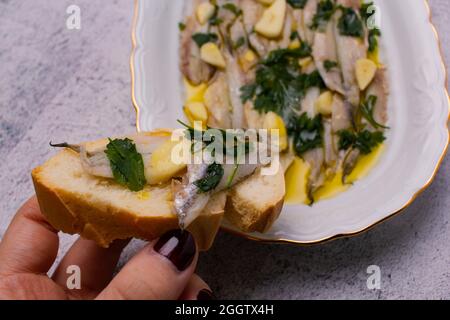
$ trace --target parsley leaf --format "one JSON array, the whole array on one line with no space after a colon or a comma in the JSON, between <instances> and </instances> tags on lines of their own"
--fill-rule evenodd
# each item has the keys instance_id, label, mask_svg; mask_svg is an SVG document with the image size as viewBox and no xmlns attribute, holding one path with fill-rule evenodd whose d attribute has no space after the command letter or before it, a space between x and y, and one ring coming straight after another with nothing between
<instances>
[{"instance_id":1,"label":"parsley leaf","mask_svg":"<svg viewBox=\"0 0 450 320\"><path fill-rule=\"evenodd\" d=\"M325 27L326 23L331 19L336 9L335 4L330 0L323 0L319 2L317 7L317 11L313 19L312 25L309 27L313 30L321 29Z\"/></svg>"},{"instance_id":2,"label":"parsley leaf","mask_svg":"<svg viewBox=\"0 0 450 320\"><path fill-rule=\"evenodd\" d=\"M347 150L350 148L354 148L358 149L361 153L365 155L370 154L375 147L384 142L385 138L383 132L379 131L372 132L368 130L364 130L360 132L352 132L348 130L343 130L338 133L340 138L339 143L339 150Z\"/></svg>"},{"instance_id":3,"label":"parsley leaf","mask_svg":"<svg viewBox=\"0 0 450 320\"><path fill-rule=\"evenodd\" d=\"M219 11L219 6L215 5L214 13L208 21L211 26L217 26L219 25L224 21L218 17Z\"/></svg>"},{"instance_id":4,"label":"parsley leaf","mask_svg":"<svg viewBox=\"0 0 450 320\"><path fill-rule=\"evenodd\" d=\"M307 57L311 55L312 51L311 47L307 43L302 43L300 47L295 49L291 49L287 48L283 49L279 49L271 51L266 59L261 62L261 64L268 66L278 63L288 63L290 59L296 59L303 58Z\"/></svg>"},{"instance_id":5,"label":"parsley leaf","mask_svg":"<svg viewBox=\"0 0 450 320\"><path fill-rule=\"evenodd\" d=\"M287 128L289 135L293 137L293 146L296 153L299 156L303 155L304 153L308 151L316 148L322 146L323 142L323 126L321 114L313 118L308 117L307 113L303 113L300 117L295 117L291 118Z\"/></svg>"},{"instance_id":6,"label":"parsley leaf","mask_svg":"<svg viewBox=\"0 0 450 320\"><path fill-rule=\"evenodd\" d=\"M243 46L246 42L246 41L245 37L239 37L233 45L233 49L235 50Z\"/></svg>"},{"instance_id":7,"label":"parsley leaf","mask_svg":"<svg viewBox=\"0 0 450 320\"><path fill-rule=\"evenodd\" d=\"M338 132L339 138L339 150L347 150L353 146L356 140L356 134L349 130L342 130Z\"/></svg>"},{"instance_id":8,"label":"parsley leaf","mask_svg":"<svg viewBox=\"0 0 450 320\"><path fill-rule=\"evenodd\" d=\"M375 28L370 30L369 31L368 40L369 44L369 48L368 49L369 52L375 52L378 47L378 37L381 36L381 32L379 29Z\"/></svg>"},{"instance_id":9,"label":"parsley leaf","mask_svg":"<svg viewBox=\"0 0 450 320\"><path fill-rule=\"evenodd\" d=\"M212 33L197 33L193 35L192 38L200 49L204 44L205 44L209 42L215 42L218 40L218 36L216 34Z\"/></svg>"},{"instance_id":10,"label":"parsley leaf","mask_svg":"<svg viewBox=\"0 0 450 320\"><path fill-rule=\"evenodd\" d=\"M243 103L248 102L246 101L252 100L256 93L256 88L257 90L258 86L256 83L251 83L249 84L244 86L240 88L241 94L241 99Z\"/></svg>"},{"instance_id":11,"label":"parsley leaf","mask_svg":"<svg viewBox=\"0 0 450 320\"><path fill-rule=\"evenodd\" d=\"M213 17L209 20L209 24L212 26L216 26L220 25L223 21L223 19L217 17Z\"/></svg>"},{"instance_id":12,"label":"parsley leaf","mask_svg":"<svg viewBox=\"0 0 450 320\"><path fill-rule=\"evenodd\" d=\"M237 17L243 14L242 10L235 5L236 4L231 3L227 3L223 5L222 8L227 10L233 13Z\"/></svg>"},{"instance_id":13,"label":"parsley leaf","mask_svg":"<svg viewBox=\"0 0 450 320\"><path fill-rule=\"evenodd\" d=\"M308 0L287 0L287 3L293 7L295 9L303 9L305 6Z\"/></svg>"},{"instance_id":14,"label":"parsley leaf","mask_svg":"<svg viewBox=\"0 0 450 320\"><path fill-rule=\"evenodd\" d=\"M299 35L298 31L293 31L292 33L291 31L290 40L292 41L296 40L300 40L301 41L300 35Z\"/></svg>"},{"instance_id":15,"label":"parsley leaf","mask_svg":"<svg viewBox=\"0 0 450 320\"><path fill-rule=\"evenodd\" d=\"M369 95L365 100L361 102L359 109L359 110L364 118L376 129L382 128L383 129L389 129L389 127L383 125L377 122L374 118L374 109L377 102L378 97L373 95Z\"/></svg>"},{"instance_id":16,"label":"parsley leaf","mask_svg":"<svg viewBox=\"0 0 450 320\"><path fill-rule=\"evenodd\" d=\"M214 164L209 165L205 174L204 178L198 180L194 182L194 185L198 187L199 188L198 193L205 193L215 189L217 187L221 180L224 175L224 170L221 164L212 163Z\"/></svg>"},{"instance_id":17,"label":"parsley leaf","mask_svg":"<svg viewBox=\"0 0 450 320\"><path fill-rule=\"evenodd\" d=\"M220 132L220 136L214 136L208 137L207 142L204 137L206 132L197 130L181 121L177 119L177 122L186 127L185 136L187 139L191 140L191 151L198 142L202 144L202 149L215 142L217 137L219 143L223 146L222 154L227 155L234 155L236 161L240 154L239 154L242 150L240 144L243 144L243 148L244 154L248 154L253 146L253 142L243 138L239 133L240 132L236 133L231 130L229 131L222 129L213 128L207 127L206 130L216 130ZM227 141L233 141L232 147L226 144Z\"/></svg>"},{"instance_id":18,"label":"parsley leaf","mask_svg":"<svg viewBox=\"0 0 450 320\"><path fill-rule=\"evenodd\" d=\"M118 139L113 140L109 139L109 143L106 148L105 152L109 160L113 175L116 182L127 187L132 191L139 191L143 189L146 183L146 180L144 172L144 165L142 155L137 152L135 144L129 139L127 138L122 140Z\"/></svg>"},{"instance_id":19,"label":"parsley leaf","mask_svg":"<svg viewBox=\"0 0 450 320\"><path fill-rule=\"evenodd\" d=\"M329 72L333 69L337 67L338 67L338 63L336 61L326 60L325 60L323 65L324 65L325 70L328 72Z\"/></svg>"},{"instance_id":20,"label":"parsley leaf","mask_svg":"<svg viewBox=\"0 0 450 320\"><path fill-rule=\"evenodd\" d=\"M338 22L338 27L341 35L354 37L358 37L363 38L364 36L364 31L363 24L361 20L356 11L351 8L342 7L342 15Z\"/></svg>"},{"instance_id":21,"label":"parsley leaf","mask_svg":"<svg viewBox=\"0 0 450 320\"><path fill-rule=\"evenodd\" d=\"M254 108L260 112L266 112L273 111L283 116L283 110L296 107L308 88L316 86L320 88L324 86L323 81L319 73L315 71L310 74L302 74L298 65L298 59L309 56L311 52L311 48L307 45L303 43L301 47L296 49L280 49L270 52L267 58L260 62L256 72L255 81L241 88L241 98L244 103L250 100L254 101Z\"/></svg>"}]
</instances>

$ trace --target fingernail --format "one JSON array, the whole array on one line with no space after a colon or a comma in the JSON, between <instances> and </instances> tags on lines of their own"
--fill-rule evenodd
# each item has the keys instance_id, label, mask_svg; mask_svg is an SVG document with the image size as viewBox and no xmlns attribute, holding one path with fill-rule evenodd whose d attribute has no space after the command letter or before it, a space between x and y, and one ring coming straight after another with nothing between
<instances>
[{"instance_id":1,"label":"fingernail","mask_svg":"<svg viewBox=\"0 0 450 320\"><path fill-rule=\"evenodd\" d=\"M195 241L193 237L188 231L176 230L172 230L163 235L157 242L154 247L154 250L171 261L176 267L179 271L183 271L188 268L191 264L194 258L196 252L196 248Z\"/></svg>"},{"instance_id":2,"label":"fingernail","mask_svg":"<svg viewBox=\"0 0 450 320\"><path fill-rule=\"evenodd\" d=\"M216 300L216 297L214 295L210 290L206 289L202 289L198 294L197 296L197 300Z\"/></svg>"}]
</instances>

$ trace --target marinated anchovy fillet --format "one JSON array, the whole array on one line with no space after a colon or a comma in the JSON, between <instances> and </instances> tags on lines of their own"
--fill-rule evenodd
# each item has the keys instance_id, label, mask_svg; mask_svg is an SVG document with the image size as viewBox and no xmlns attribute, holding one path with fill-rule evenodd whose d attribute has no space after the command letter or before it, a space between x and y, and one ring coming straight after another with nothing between
<instances>
[{"instance_id":1,"label":"marinated anchovy fillet","mask_svg":"<svg viewBox=\"0 0 450 320\"><path fill-rule=\"evenodd\" d=\"M341 69L344 82L344 86L345 96L348 102L355 108L359 105L360 99L360 90L356 78L356 62L367 57L368 44L367 42L366 31L364 31L364 37L359 37L351 36L342 34L342 30L339 26L340 21L344 14L342 10L338 10L334 16L335 35L336 39L338 60ZM337 4L342 6L345 8L351 8L356 15L356 19L361 19L359 15L359 10L361 6L359 0L337 0Z\"/></svg>"},{"instance_id":2,"label":"marinated anchovy fillet","mask_svg":"<svg viewBox=\"0 0 450 320\"><path fill-rule=\"evenodd\" d=\"M306 38L306 33L305 26L303 22L303 18L304 14L303 9L293 9L292 14L293 21L293 25L296 26L296 30L292 30L297 32L300 38L300 39L305 40Z\"/></svg>"},{"instance_id":3,"label":"marinated anchovy fillet","mask_svg":"<svg viewBox=\"0 0 450 320\"><path fill-rule=\"evenodd\" d=\"M249 49L249 43L248 32L245 27L245 20L240 5L241 1L227 2L229 1L218 1L218 18L222 22L216 27L221 36L223 50L223 54L226 64L226 68L225 73L228 84L228 95L231 106L231 128L244 128L244 109L243 104L240 98L240 88L246 84L251 76L248 71L242 68L245 55ZM222 94L226 94L224 91Z\"/></svg>"},{"instance_id":4,"label":"marinated anchovy fillet","mask_svg":"<svg viewBox=\"0 0 450 320\"><path fill-rule=\"evenodd\" d=\"M337 4L345 7L349 7L355 9L355 10L359 10L361 7L361 0L336 0Z\"/></svg>"},{"instance_id":5,"label":"marinated anchovy fillet","mask_svg":"<svg viewBox=\"0 0 450 320\"><path fill-rule=\"evenodd\" d=\"M255 172L255 170L264 164L260 162L252 163L248 161L242 164L238 162L232 163L217 164L212 162L213 158L210 154L203 155L204 162L200 164L192 164L188 165L187 174L181 184L177 184L174 189L174 202L175 210L179 218L180 227L185 228L197 218L206 205L211 195L231 187L238 183ZM252 148L246 156L250 159L251 158L257 159L258 148ZM264 148L264 144L260 144L259 148Z\"/></svg>"},{"instance_id":6,"label":"marinated anchovy fillet","mask_svg":"<svg viewBox=\"0 0 450 320\"><path fill-rule=\"evenodd\" d=\"M314 39L314 31L312 30L313 20L317 12L317 8L318 6L319 0L308 0L304 8L303 13L303 24L301 24L301 29L304 34L305 39L303 40L307 41L310 45L313 45Z\"/></svg>"},{"instance_id":7,"label":"marinated anchovy fillet","mask_svg":"<svg viewBox=\"0 0 450 320\"><path fill-rule=\"evenodd\" d=\"M373 107L373 118L376 123L381 125L386 126L388 118L387 109L389 90L389 85L387 77L387 72L385 68L379 68L376 73L374 79L372 83L368 88L366 92L366 97L376 97L376 101ZM373 125L369 123L371 130L377 129Z\"/></svg>"},{"instance_id":8,"label":"marinated anchovy fillet","mask_svg":"<svg viewBox=\"0 0 450 320\"><path fill-rule=\"evenodd\" d=\"M307 194L311 204L314 202L314 194L318 189L322 187L325 181L325 172L322 170L324 166L324 152L322 148L317 148L304 154L304 159L310 166L310 171L307 183Z\"/></svg>"},{"instance_id":9,"label":"marinated anchovy fillet","mask_svg":"<svg viewBox=\"0 0 450 320\"><path fill-rule=\"evenodd\" d=\"M247 83L247 79L245 75L239 65L238 59L226 52L225 56L227 61L227 69L226 71L228 83L229 95L232 106L232 113L231 118L232 128L244 128L244 106L242 101L240 97L241 92L241 88Z\"/></svg>"},{"instance_id":10,"label":"marinated anchovy fillet","mask_svg":"<svg viewBox=\"0 0 450 320\"><path fill-rule=\"evenodd\" d=\"M244 106L245 126L248 129L258 129L263 128L264 122L264 117L261 113L254 109L254 105L251 101L247 101Z\"/></svg>"},{"instance_id":11,"label":"marinated anchovy fillet","mask_svg":"<svg viewBox=\"0 0 450 320\"><path fill-rule=\"evenodd\" d=\"M254 31L254 27L258 21L261 17L263 12L263 6L256 1L252 0L242 0L238 3L243 11L243 21L245 28L246 34L248 35L248 39L250 47L261 57L265 56L268 51L268 40L263 38Z\"/></svg>"},{"instance_id":12,"label":"marinated anchovy fillet","mask_svg":"<svg viewBox=\"0 0 450 320\"><path fill-rule=\"evenodd\" d=\"M336 133L342 130L348 129L352 127L352 107L339 96L336 93L333 97L332 111L331 124L333 132Z\"/></svg>"},{"instance_id":13,"label":"marinated anchovy fillet","mask_svg":"<svg viewBox=\"0 0 450 320\"><path fill-rule=\"evenodd\" d=\"M208 202L210 195L209 193L203 193L199 192L199 189L194 183L205 176L209 165L205 163L198 165L192 165L188 166L187 174L182 184L175 189L174 204L175 209L178 216L180 227L183 229L196 219Z\"/></svg>"},{"instance_id":14,"label":"marinated anchovy fillet","mask_svg":"<svg viewBox=\"0 0 450 320\"><path fill-rule=\"evenodd\" d=\"M199 45L193 41L192 37L197 33L207 32L207 30L199 25L195 17L189 17L186 22L184 31L182 31L180 45L180 67L183 74L192 84L197 85L203 82L208 82L214 74L214 68L201 60Z\"/></svg>"},{"instance_id":15,"label":"marinated anchovy fillet","mask_svg":"<svg viewBox=\"0 0 450 320\"><path fill-rule=\"evenodd\" d=\"M330 21L326 23L324 30L319 30L314 34L313 56L317 67L325 83L329 89L344 95L345 93L343 87L341 70L338 63L338 58L336 45L336 41L333 22Z\"/></svg>"},{"instance_id":16,"label":"marinated anchovy fillet","mask_svg":"<svg viewBox=\"0 0 450 320\"><path fill-rule=\"evenodd\" d=\"M324 159L326 170L325 174L328 179L334 177L337 171L338 157L338 151L335 142L337 138L332 129L331 120L326 118L324 121L324 146L323 144L324 152Z\"/></svg>"},{"instance_id":17,"label":"marinated anchovy fillet","mask_svg":"<svg viewBox=\"0 0 450 320\"><path fill-rule=\"evenodd\" d=\"M88 173L92 175L104 178L114 178L110 163L110 162L105 151L110 140L106 139L103 139L98 141L79 144L68 144L52 145L56 147L66 147L72 149L80 154L81 162L84 170ZM136 145L136 150L143 158L144 165L147 165L152 154L158 148L166 141L170 139L170 133L159 135L149 135L145 133L133 135L124 138L131 140Z\"/></svg>"},{"instance_id":18,"label":"marinated anchovy fillet","mask_svg":"<svg viewBox=\"0 0 450 320\"><path fill-rule=\"evenodd\" d=\"M226 75L222 71L216 75L214 82L209 86L204 95L205 104L209 112L210 116L208 119L208 124L210 127L227 129L225 128L231 128L232 122L231 116L232 108L230 99L228 93L229 92L227 79Z\"/></svg>"},{"instance_id":19,"label":"marinated anchovy fillet","mask_svg":"<svg viewBox=\"0 0 450 320\"><path fill-rule=\"evenodd\" d=\"M343 169L343 183L346 183L346 179L353 171L357 163L357 161L361 154L359 150L357 149L351 149L347 154L346 152L345 157L342 165Z\"/></svg>"},{"instance_id":20,"label":"marinated anchovy fillet","mask_svg":"<svg viewBox=\"0 0 450 320\"><path fill-rule=\"evenodd\" d=\"M289 46L292 40L293 31L295 30L296 23L292 8L288 6L286 11L284 27L282 32L281 39L277 44L277 48L285 48Z\"/></svg>"},{"instance_id":21,"label":"marinated anchovy fillet","mask_svg":"<svg viewBox=\"0 0 450 320\"><path fill-rule=\"evenodd\" d=\"M314 87L310 89L309 89L301 103L301 113L306 112L310 118L314 117L317 113L315 107L315 103L318 98L320 94L320 92L319 88Z\"/></svg>"}]
</instances>

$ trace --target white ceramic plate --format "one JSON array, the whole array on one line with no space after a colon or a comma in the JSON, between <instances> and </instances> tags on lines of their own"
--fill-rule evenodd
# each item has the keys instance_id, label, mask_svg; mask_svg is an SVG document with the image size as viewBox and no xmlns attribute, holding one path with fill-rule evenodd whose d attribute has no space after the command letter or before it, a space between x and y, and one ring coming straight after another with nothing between
<instances>
[{"instance_id":1,"label":"white ceramic plate","mask_svg":"<svg viewBox=\"0 0 450 320\"><path fill-rule=\"evenodd\" d=\"M385 151L379 163L366 178L359 181L348 191L333 199L319 202L312 207L301 205L286 205L280 217L267 233L243 234L225 222L224 228L256 240L288 242L306 244L319 242L340 236L356 234L384 220L408 206L417 195L428 186L435 174L442 159L449 141L448 121L449 113L449 101L445 83L446 74L435 31L431 23L427 3L422 0L408 0L406 6L404 0L379 0L375 3L380 7L382 32L381 49L384 62L388 65L391 88L389 110L390 128ZM133 101L138 112L137 128L144 131L164 127L175 127L177 119L183 119L181 75L178 68L178 43L179 37L178 22L184 18L185 0L136 0L135 24L133 30L133 53L131 59L133 90Z\"/></svg>"}]
</instances>

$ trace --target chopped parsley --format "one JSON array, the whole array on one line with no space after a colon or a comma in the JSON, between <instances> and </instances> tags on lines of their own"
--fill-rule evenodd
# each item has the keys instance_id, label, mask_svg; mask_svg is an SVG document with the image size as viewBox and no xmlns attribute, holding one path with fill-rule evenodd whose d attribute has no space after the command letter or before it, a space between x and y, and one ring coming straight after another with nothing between
<instances>
[{"instance_id":1,"label":"chopped parsley","mask_svg":"<svg viewBox=\"0 0 450 320\"><path fill-rule=\"evenodd\" d=\"M290 40L292 41L297 40L301 40L300 36L298 32L299 31L293 31L290 36Z\"/></svg>"},{"instance_id":2,"label":"chopped parsley","mask_svg":"<svg viewBox=\"0 0 450 320\"><path fill-rule=\"evenodd\" d=\"M287 3L292 7L295 9L303 9L305 6L308 0L287 0Z\"/></svg>"},{"instance_id":3,"label":"chopped parsley","mask_svg":"<svg viewBox=\"0 0 450 320\"><path fill-rule=\"evenodd\" d=\"M361 19L355 10L351 8L341 7L342 12L342 16L340 18L338 22L338 27L341 35L355 37L364 38L364 30L363 23Z\"/></svg>"},{"instance_id":4,"label":"chopped parsley","mask_svg":"<svg viewBox=\"0 0 450 320\"><path fill-rule=\"evenodd\" d=\"M186 24L185 24L182 22L181 21L178 25L180 31L184 31L186 28Z\"/></svg>"},{"instance_id":5,"label":"chopped parsley","mask_svg":"<svg viewBox=\"0 0 450 320\"><path fill-rule=\"evenodd\" d=\"M293 137L293 147L295 151L298 156L302 156L306 152L310 150L314 149L323 145L323 126L321 114L316 116L317 117L311 118L308 117L307 113L303 113L300 117L292 117L288 124L287 130L289 135Z\"/></svg>"},{"instance_id":6,"label":"chopped parsley","mask_svg":"<svg viewBox=\"0 0 450 320\"><path fill-rule=\"evenodd\" d=\"M359 111L364 118L376 129L389 129L389 127L383 125L377 122L374 117L374 112L375 106L377 102L378 97L373 95L369 95L364 101L362 101L359 107Z\"/></svg>"},{"instance_id":7,"label":"chopped parsley","mask_svg":"<svg viewBox=\"0 0 450 320\"><path fill-rule=\"evenodd\" d=\"M185 127L186 127L185 136L187 139L191 140L191 151L194 152L198 149L194 148L200 144L201 146L200 151L207 147L218 139L217 143L221 144L223 146L222 155L234 155L235 161L240 156L242 156L242 151L246 156L252 149L252 141L242 139L239 133L233 133L232 131L228 130L207 127L206 130L217 130L221 135L211 135L206 139L207 131L199 131L179 120L176 121ZM230 140L234 143L232 145L228 144Z\"/></svg>"},{"instance_id":8,"label":"chopped parsley","mask_svg":"<svg viewBox=\"0 0 450 320\"><path fill-rule=\"evenodd\" d=\"M294 49L280 49L270 52L267 58L261 61L257 68L255 81L241 88L241 98L244 103L248 101L253 101L255 110L264 113L271 111L283 116L283 111L291 107L297 106L308 88L316 86L321 88L324 87L323 81L319 73L315 71L310 74L302 74L298 64L298 59L306 57L311 54L311 48L303 42L300 48Z\"/></svg>"},{"instance_id":9,"label":"chopped parsley","mask_svg":"<svg viewBox=\"0 0 450 320\"><path fill-rule=\"evenodd\" d=\"M375 28L370 30L369 31L368 40L369 44L369 48L368 49L369 52L375 52L378 47L378 37L381 36L381 32L379 29Z\"/></svg>"},{"instance_id":10,"label":"chopped parsley","mask_svg":"<svg viewBox=\"0 0 450 320\"><path fill-rule=\"evenodd\" d=\"M338 63L336 61L326 60L325 60L323 64L326 71L329 72L333 69L337 67L338 67Z\"/></svg>"},{"instance_id":11,"label":"chopped parsley","mask_svg":"<svg viewBox=\"0 0 450 320\"><path fill-rule=\"evenodd\" d=\"M317 11L313 19L312 25L310 27L312 30L323 29L330 20L332 17L336 9L336 7L333 1L329 0L322 0L318 3L317 10Z\"/></svg>"},{"instance_id":12,"label":"chopped parsley","mask_svg":"<svg viewBox=\"0 0 450 320\"><path fill-rule=\"evenodd\" d=\"M219 25L224 21L218 17L219 12L219 8L216 4L215 6L215 9L213 14L211 18L208 21L211 26L217 26Z\"/></svg>"},{"instance_id":13,"label":"chopped parsley","mask_svg":"<svg viewBox=\"0 0 450 320\"><path fill-rule=\"evenodd\" d=\"M283 49L279 49L271 51L266 59L261 62L261 64L268 66L278 63L282 63L286 64L293 61L289 59L295 59L304 58L310 56L312 51L311 47L307 43L302 43L300 47L295 49L291 49L287 48Z\"/></svg>"},{"instance_id":14,"label":"chopped parsley","mask_svg":"<svg viewBox=\"0 0 450 320\"><path fill-rule=\"evenodd\" d=\"M235 50L243 46L244 44L245 46L246 41L245 37L239 37L233 45L233 49Z\"/></svg>"},{"instance_id":15,"label":"chopped parsley","mask_svg":"<svg viewBox=\"0 0 450 320\"><path fill-rule=\"evenodd\" d=\"M222 8L231 12L237 17L243 14L242 10L235 5L236 4L231 3L227 3L223 5Z\"/></svg>"},{"instance_id":16,"label":"chopped parsley","mask_svg":"<svg viewBox=\"0 0 450 320\"><path fill-rule=\"evenodd\" d=\"M212 163L214 164L209 165L206 172L205 176L203 178L196 181L193 184L199 188L198 193L205 193L215 189L219 184L224 175L224 170L221 164Z\"/></svg>"},{"instance_id":17,"label":"chopped parsley","mask_svg":"<svg viewBox=\"0 0 450 320\"><path fill-rule=\"evenodd\" d=\"M199 48L200 48L205 44L211 42L215 42L219 39L218 38L217 34L213 33L197 33L193 35L192 38Z\"/></svg>"},{"instance_id":18,"label":"chopped parsley","mask_svg":"<svg viewBox=\"0 0 450 320\"><path fill-rule=\"evenodd\" d=\"M109 143L106 148L105 152L110 162L110 166L112 170L115 181L120 184L125 186L132 191L139 191L143 189L146 183L143 159L141 154L137 152L135 144L130 139L126 138L122 140L118 139L113 140L109 139Z\"/></svg>"},{"instance_id":19,"label":"chopped parsley","mask_svg":"<svg viewBox=\"0 0 450 320\"><path fill-rule=\"evenodd\" d=\"M365 155L370 154L375 147L384 142L385 138L383 132L379 131L372 132L368 130L364 130L359 132L355 132L348 130L339 131L339 150L348 150L349 148L353 148L358 149L361 153Z\"/></svg>"},{"instance_id":20,"label":"chopped parsley","mask_svg":"<svg viewBox=\"0 0 450 320\"><path fill-rule=\"evenodd\" d=\"M257 91L258 86L256 83L252 83L244 86L240 88L241 95L240 96L243 103L253 99L256 94L256 89Z\"/></svg>"}]
</instances>

